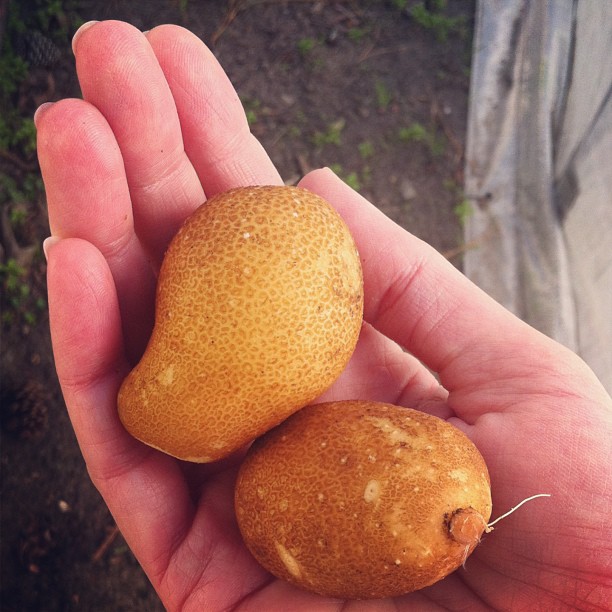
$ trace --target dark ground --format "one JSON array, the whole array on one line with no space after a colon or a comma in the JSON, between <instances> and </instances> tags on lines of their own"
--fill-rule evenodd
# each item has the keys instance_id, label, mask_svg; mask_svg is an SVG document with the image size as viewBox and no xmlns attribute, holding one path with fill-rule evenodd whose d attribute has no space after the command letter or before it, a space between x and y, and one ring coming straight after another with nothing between
<instances>
[{"instance_id":1,"label":"dark ground","mask_svg":"<svg viewBox=\"0 0 612 612\"><path fill-rule=\"evenodd\" d=\"M4 23L4 62L7 51L30 62L23 77L14 81L15 92L6 88L7 73L3 73L4 101L27 129L11 140L4 135L0 152L0 199L2 218L0 284L2 296L1 598L2 610L159 610L163 608L90 482L71 428L55 376L46 313L45 266L39 244L47 236L45 202L38 173L29 118L40 102L79 95L69 41L79 23L92 19L125 19L143 30L168 21L190 28L211 46L237 88L254 130L289 183L310 169L328 164L396 221L430 243L461 266L462 220L469 211L461 192L474 0L453 0L448 3L430 0L420 12L410 0L294 1L153 0L149 2L34 1L14 3L0 8Z\"/></svg>"}]
</instances>

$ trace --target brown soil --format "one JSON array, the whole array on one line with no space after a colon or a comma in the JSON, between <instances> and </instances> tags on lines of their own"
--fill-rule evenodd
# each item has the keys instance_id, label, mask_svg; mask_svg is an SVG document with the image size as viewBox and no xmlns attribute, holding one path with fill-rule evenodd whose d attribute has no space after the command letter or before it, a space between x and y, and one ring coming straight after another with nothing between
<instances>
[{"instance_id":1,"label":"brown soil","mask_svg":"<svg viewBox=\"0 0 612 612\"><path fill-rule=\"evenodd\" d=\"M287 182L293 182L310 169L329 164L396 221L460 263L462 231L457 205L462 199L461 190L474 0L454 0L444 14L463 19L445 37L411 18L409 8L416 3L396 0L345 1L203 1L156 0L137 2L83 0L70 5L80 19L124 19L145 30L166 21L187 26L209 44L231 77L249 114L253 132L260 138ZM11 201L10 192L3 203L1 262L19 261L27 272L9 287L6 272L2 280L2 524L2 610L162 610L154 591L114 525L112 518L90 482L67 416L55 374L45 306L45 265L38 246L47 234L44 195L26 202ZM68 27L69 34L59 46L60 58L50 67L32 67L20 94L21 108L30 114L40 102L79 95L69 41L75 27ZM0 159L0 172L19 183L36 168L35 156L21 156L5 151Z\"/></svg>"}]
</instances>

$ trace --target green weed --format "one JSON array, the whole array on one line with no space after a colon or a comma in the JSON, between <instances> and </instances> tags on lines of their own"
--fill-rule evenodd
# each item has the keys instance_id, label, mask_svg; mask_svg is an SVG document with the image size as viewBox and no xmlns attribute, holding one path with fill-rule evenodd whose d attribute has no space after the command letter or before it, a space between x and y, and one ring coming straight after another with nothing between
<instances>
[{"instance_id":1,"label":"green weed","mask_svg":"<svg viewBox=\"0 0 612 612\"><path fill-rule=\"evenodd\" d=\"M464 226L468 220L474 213L474 209L471 202L465 195L461 186L456 183L451 177L443 180L443 187L453 194L458 200L453 210L460 224Z\"/></svg>"},{"instance_id":2,"label":"green weed","mask_svg":"<svg viewBox=\"0 0 612 612\"><path fill-rule=\"evenodd\" d=\"M358 148L359 153L363 160L371 158L374 154L374 147L371 141L366 141L359 143Z\"/></svg>"},{"instance_id":3,"label":"green weed","mask_svg":"<svg viewBox=\"0 0 612 612\"><path fill-rule=\"evenodd\" d=\"M17 205L11 208L9 215L9 219L10 223L13 228L19 228L23 226L28 216L28 212L25 206L21 205Z\"/></svg>"},{"instance_id":4,"label":"green weed","mask_svg":"<svg viewBox=\"0 0 612 612\"><path fill-rule=\"evenodd\" d=\"M471 203L467 198L463 197L457 204L454 208L454 212L458 219L461 225L464 226L474 213L473 207Z\"/></svg>"},{"instance_id":5,"label":"green weed","mask_svg":"<svg viewBox=\"0 0 612 612\"><path fill-rule=\"evenodd\" d=\"M463 17L452 18L444 14L447 8L447 0L431 0L432 10L428 9L424 2L420 2L411 7L409 12L414 21L424 28L432 31L439 43L447 40L450 33L457 32L463 35L464 33L465 21Z\"/></svg>"},{"instance_id":6,"label":"green weed","mask_svg":"<svg viewBox=\"0 0 612 612\"><path fill-rule=\"evenodd\" d=\"M348 30L347 35L350 40L357 43L362 41L366 37L370 29L357 27L353 27Z\"/></svg>"},{"instance_id":7,"label":"green weed","mask_svg":"<svg viewBox=\"0 0 612 612\"><path fill-rule=\"evenodd\" d=\"M308 124L308 120L303 110L298 108L294 112L292 116L292 120L291 125L288 126L287 130L287 134L290 138L294 139L298 139L302 137L305 130Z\"/></svg>"},{"instance_id":8,"label":"green weed","mask_svg":"<svg viewBox=\"0 0 612 612\"><path fill-rule=\"evenodd\" d=\"M398 130L398 137L403 142L411 142L424 143L428 148L431 154L436 157L443 154L446 149L446 140L442 134L438 134L435 130L430 130L418 122L413 122L411 125L402 127Z\"/></svg>"},{"instance_id":9,"label":"green weed","mask_svg":"<svg viewBox=\"0 0 612 612\"><path fill-rule=\"evenodd\" d=\"M324 132L318 131L313 135L312 140L313 144L320 149L326 145L334 145L339 146L341 143L341 135L346 123L342 118L329 124Z\"/></svg>"},{"instance_id":10,"label":"green weed","mask_svg":"<svg viewBox=\"0 0 612 612\"><path fill-rule=\"evenodd\" d=\"M245 97L241 97L241 100L249 126L253 125L257 122L258 118L258 113L260 110L262 105L260 100L256 98Z\"/></svg>"},{"instance_id":11,"label":"green weed","mask_svg":"<svg viewBox=\"0 0 612 612\"><path fill-rule=\"evenodd\" d=\"M20 84L27 74L28 64L20 57L15 54L9 44L5 36L2 52L0 59L0 88L2 91L3 97L7 97L14 93L18 88Z\"/></svg>"},{"instance_id":12,"label":"green weed","mask_svg":"<svg viewBox=\"0 0 612 612\"><path fill-rule=\"evenodd\" d=\"M27 118L22 118L21 123L14 136L14 144L17 146L22 146L27 155L33 154L36 150L36 130L33 118L25 117Z\"/></svg>"},{"instance_id":13,"label":"green weed","mask_svg":"<svg viewBox=\"0 0 612 612\"><path fill-rule=\"evenodd\" d=\"M428 130L421 124L417 122L413 122L410 126L401 127L398 132L400 140L404 142L420 142L427 141L430 137Z\"/></svg>"},{"instance_id":14,"label":"green weed","mask_svg":"<svg viewBox=\"0 0 612 612\"><path fill-rule=\"evenodd\" d=\"M0 263L0 283L2 287L3 300L8 307L2 309L2 322L9 324L15 323L20 319L31 326L37 322L37 313L46 309L46 301L41 298L34 299L28 281L28 272L13 259L8 259L6 263Z\"/></svg>"},{"instance_id":15,"label":"green weed","mask_svg":"<svg viewBox=\"0 0 612 612\"><path fill-rule=\"evenodd\" d=\"M290 138L297 139L301 137L302 135L302 131L300 127L296 125L292 125L288 128L287 133Z\"/></svg>"},{"instance_id":16,"label":"green weed","mask_svg":"<svg viewBox=\"0 0 612 612\"><path fill-rule=\"evenodd\" d=\"M298 51L302 56L306 56L311 53L313 49L317 46L318 42L316 39L310 37L306 37L301 39L297 42L297 47Z\"/></svg>"},{"instance_id":17,"label":"green weed","mask_svg":"<svg viewBox=\"0 0 612 612\"><path fill-rule=\"evenodd\" d=\"M461 189L454 179L450 178L445 178L442 184L444 188L445 189L450 192L456 194L461 192Z\"/></svg>"},{"instance_id":18,"label":"green weed","mask_svg":"<svg viewBox=\"0 0 612 612\"><path fill-rule=\"evenodd\" d=\"M391 92L385 83L381 81L377 81L375 84L376 97L377 103L377 107L382 111L386 111L388 107L392 100L392 94Z\"/></svg>"},{"instance_id":19,"label":"green weed","mask_svg":"<svg viewBox=\"0 0 612 612\"><path fill-rule=\"evenodd\" d=\"M19 185L14 178L4 173L0 173L0 203L11 202L17 204L21 204L34 201L43 189L42 179L38 173L32 172L28 172L21 181Z\"/></svg>"},{"instance_id":20,"label":"green weed","mask_svg":"<svg viewBox=\"0 0 612 612\"><path fill-rule=\"evenodd\" d=\"M330 169L355 191L359 191L361 188L361 182L357 173L353 171L346 173L343 168L341 164L337 163L329 165Z\"/></svg>"},{"instance_id":21,"label":"green weed","mask_svg":"<svg viewBox=\"0 0 612 612\"><path fill-rule=\"evenodd\" d=\"M359 191L361 188L361 184L357 173L353 171L348 174L344 176L344 180L350 187L356 191Z\"/></svg>"},{"instance_id":22,"label":"green weed","mask_svg":"<svg viewBox=\"0 0 612 612\"><path fill-rule=\"evenodd\" d=\"M430 152L435 158L444 154L446 150L447 142L446 137L442 134L435 132L433 132L430 140L428 140L428 144Z\"/></svg>"}]
</instances>

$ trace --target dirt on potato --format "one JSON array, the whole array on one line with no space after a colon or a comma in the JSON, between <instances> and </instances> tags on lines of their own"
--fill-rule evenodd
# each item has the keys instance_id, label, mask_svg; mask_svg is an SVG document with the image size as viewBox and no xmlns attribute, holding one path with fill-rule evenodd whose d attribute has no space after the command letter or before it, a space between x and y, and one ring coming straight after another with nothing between
<instances>
[{"instance_id":1,"label":"dirt on potato","mask_svg":"<svg viewBox=\"0 0 612 612\"><path fill-rule=\"evenodd\" d=\"M433 1L389 0L268 1L238 0L156 0L131 2L82 0L14 0L0 7L2 58L3 117L0 127L0 182L1 401L2 444L1 449L1 599L3 611L48 610L163 610L160 601L115 526L111 516L90 481L69 422L55 374L46 311L45 264L40 245L48 233L45 199L36 159L31 116L39 103L80 95L69 41L78 25L91 19L125 19L144 31L162 23L177 23L190 29L210 45L239 92L253 132L262 142L288 184L295 183L306 171L327 164L398 223L430 243L460 267L463 241L461 221L470 212L463 199L462 182L474 0Z\"/></svg>"}]
</instances>

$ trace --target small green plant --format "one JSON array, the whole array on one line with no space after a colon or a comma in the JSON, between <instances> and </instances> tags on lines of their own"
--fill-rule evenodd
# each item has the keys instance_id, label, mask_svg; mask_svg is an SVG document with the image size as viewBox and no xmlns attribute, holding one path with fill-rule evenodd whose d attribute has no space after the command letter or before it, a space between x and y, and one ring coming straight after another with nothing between
<instances>
[{"instance_id":1,"label":"small green plant","mask_svg":"<svg viewBox=\"0 0 612 612\"><path fill-rule=\"evenodd\" d=\"M401 11L405 11L407 4L407 0L392 0L392 3L395 8Z\"/></svg>"},{"instance_id":2,"label":"small green plant","mask_svg":"<svg viewBox=\"0 0 612 612\"><path fill-rule=\"evenodd\" d=\"M14 178L2 172L0 175L0 204L7 202L11 202L15 204L22 204L36 200L37 196L43 191L43 186L42 179L38 173L34 172L28 172L22 179L19 185Z\"/></svg>"},{"instance_id":3,"label":"small green plant","mask_svg":"<svg viewBox=\"0 0 612 612\"><path fill-rule=\"evenodd\" d=\"M421 124L417 122L413 122L410 126L405 126L400 128L398 134L401 141L406 142L420 142L427 141L430 136L428 130Z\"/></svg>"},{"instance_id":4,"label":"small green plant","mask_svg":"<svg viewBox=\"0 0 612 612\"><path fill-rule=\"evenodd\" d=\"M453 210L461 225L464 226L469 218L473 215L474 209L471 202L465 195L461 186L457 184L457 182L451 178L446 178L443 182L443 187L455 196L457 202Z\"/></svg>"},{"instance_id":5,"label":"small green plant","mask_svg":"<svg viewBox=\"0 0 612 612\"><path fill-rule=\"evenodd\" d=\"M0 106L4 109L0 116L0 148L7 150L18 149L22 143L30 154L35 148L35 136L32 137L30 125L31 119L24 117L13 100L22 82L27 74L28 64L14 53L5 36L0 55Z\"/></svg>"},{"instance_id":6,"label":"small green plant","mask_svg":"<svg viewBox=\"0 0 612 612\"><path fill-rule=\"evenodd\" d=\"M335 145L339 146L341 143L341 134L345 126L345 120L341 118L329 124L324 132L318 131L313 135L312 140L313 144L320 149L326 145Z\"/></svg>"},{"instance_id":7,"label":"small green plant","mask_svg":"<svg viewBox=\"0 0 612 612\"><path fill-rule=\"evenodd\" d=\"M24 117L14 108L7 108L6 113L0 116L0 148L6 150L23 152L26 157L32 157L36 149L36 133L33 121L30 117ZM0 76L0 83L3 81Z\"/></svg>"},{"instance_id":8,"label":"small green plant","mask_svg":"<svg viewBox=\"0 0 612 612\"><path fill-rule=\"evenodd\" d=\"M27 155L32 154L36 151L36 130L34 122L32 118L27 117L22 119L21 123L14 136L14 142L17 144L22 146Z\"/></svg>"},{"instance_id":9,"label":"small green plant","mask_svg":"<svg viewBox=\"0 0 612 612\"><path fill-rule=\"evenodd\" d=\"M361 41L365 38L369 31L367 28L353 27L348 30L347 35L350 40L357 43Z\"/></svg>"},{"instance_id":10,"label":"small green plant","mask_svg":"<svg viewBox=\"0 0 612 612\"><path fill-rule=\"evenodd\" d=\"M371 158L374 154L374 147L371 141L364 141L358 144L358 149L359 153L363 160Z\"/></svg>"},{"instance_id":11,"label":"small green plant","mask_svg":"<svg viewBox=\"0 0 612 612\"><path fill-rule=\"evenodd\" d=\"M431 137L428 141L428 145L431 153L434 157L439 157L437 156L443 155L446 150L447 142L446 137L441 133L436 132L432 132Z\"/></svg>"},{"instance_id":12,"label":"small green plant","mask_svg":"<svg viewBox=\"0 0 612 612\"><path fill-rule=\"evenodd\" d=\"M458 199L464 199L463 188L452 178L448 177L443 180L442 186L449 192Z\"/></svg>"},{"instance_id":13,"label":"small green plant","mask_svg":"<svg viewBox=\"0 0 612 612\"><path fill-rule=\"evenodd\" d=\"M28 211L26 207L22 204L12 207L9 213L9 219L10 223L13 228L19 228L23 226L28 216Z\"/></svg>"},{"instance_id":14,"label":"small green plant","mask_svg":"<svg viewBox=\"0 0 612 612\"><path fill-rule=\"evenodd\" d=\"M362 183L367 184L371 183L372 179L372 168L369 164L365 164L367 165L364 165L361 171Z\"/></svg>"},{"instance_id":15,"label":"small green plant","mask_svg":"<svg viewBox=\"0 0 612 612\"><path fill-rule=\"evenodd\" d=\"M60 37L65 37L68 33L68 20L65 11L66 8L73 9L72 2L64 2L61 0L38 0L34 3L39 6L37 6L35 13L39 26L42 31L48 32L52 31L55 36Z\"/></svg>"},{"instance_id":16,"label":"small green plant","mask_svg":"<svg viewBox=\"0 0 612 612\"><path fill-rule=\"evenodd\" d=\"M420 2L411 7L410 14L414 21L424 28L432 31L439 42L444 42L448 39L449 33L456 32L462 33L465 23L462 17L453 18L444 14L447 7L447 0L432 0L431 4L432 9L427 8L424 2Z\"/></svg>"},{"instance_id":17,"label":"small green plant","mask_svg":"<svg viewBox=\"0 0 612 612\"><path fill-rule=\"evenodd\" d=\"M338 176L349 186L356 191L359 191L361 188L361 183L359 177L357 173L352 171L346 174L341 164L337 163L329 164L329 168Z\"/></svg>"},{"instance_id":18,"label":"small green plant","mask_svg":"<svg viewBox=\"0 0 612 612\"><path fill-rule=\"evenodd\" d=\"M9 293L14 293L20 287L20 280L26 273L25 269L20 266L14 259L9 259L6 264L0 262L0 278L2 278L3 288ZM18 292L23 294L24 292L20 290Z\"/></svg>"},{"instance_id":19,"label":"small green plant","mask_svg":"<svg viewBox=\"0 0 612 612\"><path fill-rule=\"evenodd\" d=\"M28 281L28 274L26 269L19 265L15 259L8 259L6 263L0 263L0 281L2 288L3 305L2 314L2 323L13 324L20 319L31 326L37 322L37 312L46 309L46 302L41 298L34 299Z\"/></svg>"},{"instance_id":20,"label":"small green plant","mask_svg":"<svg viewBox=\"0 0 612 612\"><path fill-rule=\"evenodd\" d=\"M434 130L430 130L418 122L413 122L411 125L402 127L398 130L398 137L403 142L417 142L426 144L431 154L436 157L444 153L446 146L446 141L443 135L439 134Z\"/></svg>"},{"instance_id":21,"label":"small green plant","mask_svg":"<svg viewBox=\"0 0 612 612\"><path fill-rule=\"evenodd\" d=\"M385 83L381 81L377 81L375 84L376 97L378 109L382 111L386 111L388 107L392 100L392 94L389 89Z\"/></svg>"},{"instance_id":22,"label":"small green plant","mask_svg":"<svg viewBox=\"0 0 612 612\"><path fill-rule=\"evenodd\" d=\"M306 129L308 124L308 120L303 110L299 108L292 113L291 123L287 128L287 134L290 138L295 139L303 138L302 137Z\"/></svg>"},{"instance_id":23,"label":"small green plant","mask_svg":"<svg viewBox=\"0 0 612 612\"><path fill-rule=\"evenodd\" d=\"M344 180L350 187L356 191L359 191L361 188L361 184L357 173L353 171L348 174L344 176Z\"/></svg>"},{"instance_id":24,"label":"small green plant","mask_svg":"<svg viewBox=\"0 0 612 612\"><path fill-rule=\"evenodd\" d=\"M297 42L297 47L298 51L302 56L306 56L311 53L313 49L317 46L318 42L316 39L310 37L306 37L301 39Z\"/></svg>"},{"instance_id":25,"label":"small green plant","mask_svg":"<svg viewBox=\"0 0 612 612\"><path fill-rule=\"evenodd\" d=\"M302 131L300 127L296 125L292 125L288 128L287 133L290 138L297 139L301 137L302 135Z\"/></svg>"},{"instance_id":26,"label":"small green plant","mask_svg":"<svg viewBox=\"0 0 612 612\"><path fill-rule=\"evenodd\" d=\"M20 83L27 74L28 64L21 58L15 54L9 44L5 40L0 59L0 87L4 96L8 96L14 93L17 89Z\"/></svg>"},{"instance_id":27,"label":"small green plant","mask_svg":"<svg viewBox=\"0 0 612 612\"><path fill-rule=\"evenodd\" d=\"M318 47L322 45L323 40L309 37L304 37L297 42L297 50L306 68L310 70L315 71L323 69L325 65L325 61L324 54L314 52Z\"/></svg>"},{"instance_id":28,"label":"small green plant","mask_svg":"<svg viewBox=\"0 0 612 612\"><path fill-rule=\"evenodd\" d=\"M258 113L261 108L261 101L256 98L244 97L243 99L241 96L241 100L249 126L253 125L257 122L258 118Z\"/></svg>"},{"instance_id":29,"label":"small green plant","mask_svg":"<svg viewBox=\"0 0 612 612\"><path fill-rule=\"evenodd\" d=\"M469 218L473 215L474 211L473 207L471 203L467 198L463 197L457 204L454 208L454 212L462 226L465 226Z\"/></svg>"}]
</instances>

